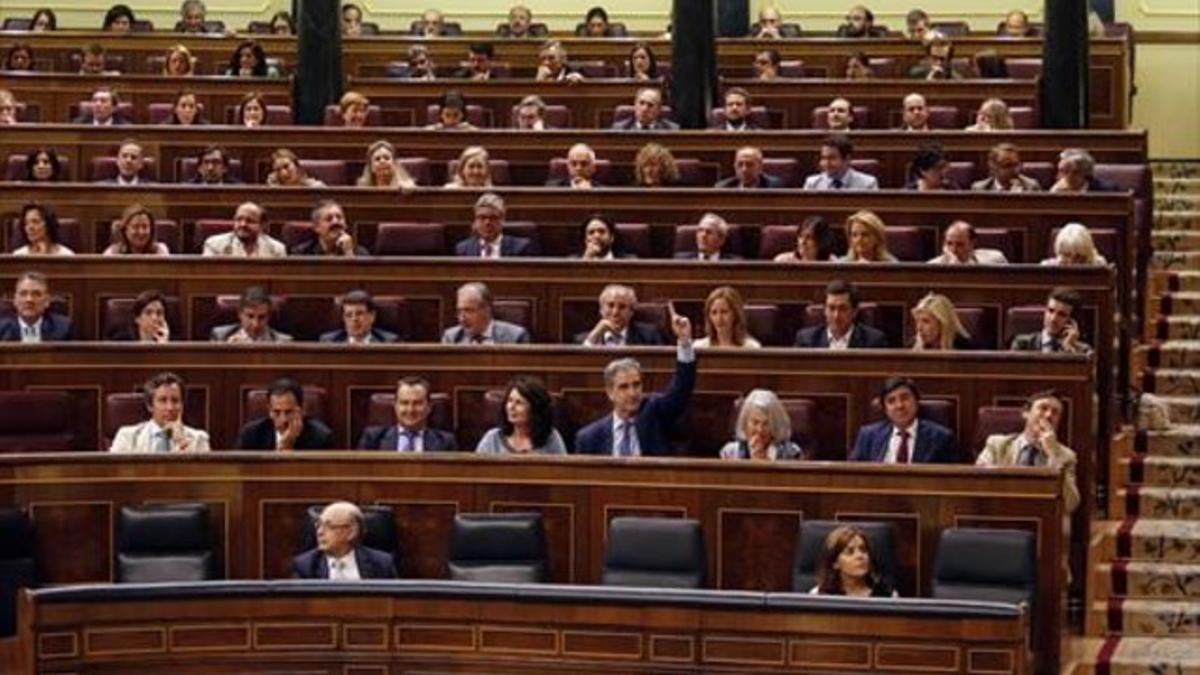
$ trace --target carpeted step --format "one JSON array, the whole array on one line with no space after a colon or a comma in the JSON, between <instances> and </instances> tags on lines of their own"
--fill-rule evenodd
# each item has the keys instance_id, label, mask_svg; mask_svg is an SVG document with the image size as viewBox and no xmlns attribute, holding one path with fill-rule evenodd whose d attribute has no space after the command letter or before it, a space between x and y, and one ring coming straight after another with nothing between
<instances>
[{"instance_id":1,"label":"carpeted step","mask_svg":"<svg viewBox=\"0 0 1200 675\"><path fill-rule=\"evenodd\" d=\"M1193 230L1200 229L1200 211L1160 211L1154 213L1152 230Z\"/></svg>"},{"instance_id":2,"label":"carpeted step","mask_svg":"<svg viewBox=\"0 0 1200 675\"><path fill-rule=\"evenodd\" d=\"M1200 601L1127 598L1118 597L1092 603L1092 613L1104 613L1104 621L1096 621L1091 625L1100 626L1109 633L1116 633L1126 636L1146 636L1175 637L1200 639Z\"/></svg>"},{"instance_id":3,"label":"carpeted step","mask_svg":"<svg viewBox=\"0 0 1200 675\"><path fill-rule=\"evenodd\" d=\"M1160 195L1196 195L1200 194L1200 178L1161 178L1156 177L1154 181L1154 193L1156 197Z\"/></svg>"},{"instance_id":4,"label":"carpeted step","mask_svg":"<svg viewBox=\"0 0 1200 675\"><path fill-rule=\"evenodd\" d=\"M1200 488L1200 454L1192 457L1184 456L1144 456L1138 455L1122 460L1124 467L1124 473L1130 484L1145 487L1179 487ZM1195 451L1195 447L1191 445L1190 450Z\"/></svg>"},{"instance_id":5,"label":"carpeted step","mask_svg":"<svg viewBox=\"0 0 1200 675\"><path fill-rule=\"evenodd\" d=\"M1152 431L1138 431L1134 439L1136 456L1131 461L1142 460L1148 463L1151 458L1183 458L1200 459L1200 424L1186 424L1176 421L1169 429ZM1200 406L1200 399L1195 399L1196 403ZM1172 415L1173 422L1177 419Z\"/></svg>"},{"instance_id":6,"label":"carpeted step","mask_svg":"<svg viewBox=\"0 0 1200 675\"><path fill-rule=\"evenodd\" d=\"M1192 271L1173 271L1166 276L1166 289L1172 292L1181 291L1200 291L1200 272Z\"/></svg>"},{"instance_id":7,"label":"carpeted step","mask_svg":"<svg viewBox=\"0 0 1200 675\"><path fill-rule=\"evenodd\" d=\"M1157 230L1152 233L1152 247L1154 251L1195 251L1200 250L1200 230Z\"/></svg>"},{"instance_id":8,"label":"carpeted step","mask_svg":"<svg viewBox=\"0 0 1200 675\"><path fill-rule=\"evenodd\" d=\"M1142 373L1141 379L1143 390L1147 392L1172 396L1195 396L1200 397L1200 371L1186 368L1146 368Z\"/></svg>"},{"instance_id":9,"label":"carpeted step","mask_svg":"<svg viewBox=\"0 0 1200 675\"><path fill-rule=\"evenodd\" d=\"M1182 519L1200 520L1200 488L1170 486L1140 485L1134 484L1119 491L1119 500L1113 504L1113 517L1134 516L1158 519ZM1119 512L1123 504L1124 514Z\"/></svg>"},{"instance_id":10,"label":"carpeted step","mask_svg":"<svg viewBox=\"0 0 1200 675\"><path fill-rule=\"evenodd\" d=\"M1155 250L1151 256L1149 264L1152 269L1159 270L1200 270L1200 251L1182 250L1163 251Z\"/></svg>"},{"instance_id":11,"label":"carpeted step","mask_svg":"<svg viewBox=\"0 0 1200 675\"><path fill-rule=\"evenodd\" d=\"M1173 424L1200 424L1200 398L1189 396L1173 396L1161 395L1160 397L1169 409L1170 418Z\"/></svg>"},{"instance_id":12,"label":"carpeted step","mask_svg":"<svg viewBox=\"0 0 1200 675\"><path fill-rule=\"evenodd\" d=\"M1169 340L1167 341L1156 341L1143 347L1145 353L1142 359L1145 366L1153 368L1200 368L1200 340ZM1164 297L1164 301L1173 307L1176 303L1173 295ZM1196 301L1200 304L1200 294L1196 294Z\"/></svg>"},{"instance_id":13,"label":"carpeted step","mask_svg":"<svg viewBox=\"0 0 1200 675\"><path fill-rule=\"evenodd\" d=\"M1106 599L1114 597L1153 599L1200 600L1200 564L1165 563L1148 561L1117 560L1098 565L1092 578L1097 599Z\"/></svg>"},{"instance_id":14,"label":"carpeted step","mask_svg":"<svg viewBox=\"0 0 1200 675\"><path fill-rule=\"evenodd\" d=\"M1167 315L1157 317L1154 328L1154 338L1161 340L1200 340L1200 316L1185 316Z\"/></svg>"},{"instance_id":15,"label":"carpeted step","mask_svg":"<svg viewBox=\"0 0 1200 675\"><path fill-rule=\"evenodd\" d=\"M1099 642L1097 648L1086 652L1069 675L1200 675L1200 647L1195 640L1173 638L1112 636Z\"/></svg>"},{"instance_id":16,"label":"carpeted step","mask_svg":"<svg viewBox=\"0 0 1200 675\"><path fill-rule=\"evenodd\" d=\"M1099 533L1099 540L1093 537L1095 552L1098 560L1113 560L1117 559L1140 560L1194 564L1200 563L1200 522L1177 520L1154 520L1143 518L1133 518L1122 521L1106 521L1097 523L1094 531Z\"/></svg>"}]
</instances>

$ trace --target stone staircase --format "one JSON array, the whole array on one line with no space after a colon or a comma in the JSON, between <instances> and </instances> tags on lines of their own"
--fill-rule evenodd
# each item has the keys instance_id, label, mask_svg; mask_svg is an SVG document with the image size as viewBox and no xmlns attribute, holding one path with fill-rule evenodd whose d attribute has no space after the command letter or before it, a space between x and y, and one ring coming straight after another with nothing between
<instances>
[{"instance_id":1,"label":"stone staircase","mask_svg":"<svg viewBox=\"0 0 1200 675\"><path fill-rule=\"evenodd\" d=\"M1154 431L1131 431L1124 442L1114 443L1108 519L1094 523L1089 554L1090 581L1084 647L1070 672L1079 675L1200 675L1200 163L1155 164L1155 209L1151 284L1145 344L1138 348L1132 369L1142 389L1166 400L1171 414L1171 428Z\"/></svg>"}]
</instances>

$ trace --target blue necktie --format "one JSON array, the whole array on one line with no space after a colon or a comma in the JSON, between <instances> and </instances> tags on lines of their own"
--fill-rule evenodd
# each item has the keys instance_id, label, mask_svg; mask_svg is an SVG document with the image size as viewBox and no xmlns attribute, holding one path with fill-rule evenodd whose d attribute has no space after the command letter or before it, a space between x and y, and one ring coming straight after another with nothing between
<instances>
[{"instance_id":1,"label":"blue necktie","mask_svg":"<svg viewBox=\"0 0 1200 675\"><path fill-rule=\"evenodd\" d=\"M155 435L155 442L154 451L158 453L170 453L170 440L167 434L164 430L158 430Z\"/></svg>"},{"instance_id":2,"label":"blue necktie","mask_svg":"<svg viewBox=\"0 0 1200 675\"><path fill-rule=\"evenodd\" d=\"M416 433L410 430L405 430L401 432L401 441L399 451L402 452L415 452L415 445Z\"/></svg>"},{"instance_id":3,"label":"blue necktie","mask_svg":"<svg viewBox=\"0 0 1200 675\"><path fill-rule=\"evenodd\" d=\"M625 457L629 457L633 455L633 433L635 433L635 428L632 420L626 420L620 427L621 436L618 447L618 456Z\"/></svg>"}]
</instances>

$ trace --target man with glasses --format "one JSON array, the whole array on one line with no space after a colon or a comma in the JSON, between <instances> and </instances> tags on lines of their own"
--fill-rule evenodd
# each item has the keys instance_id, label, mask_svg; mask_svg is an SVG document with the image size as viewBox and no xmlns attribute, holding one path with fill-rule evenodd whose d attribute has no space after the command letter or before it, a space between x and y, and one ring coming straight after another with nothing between
<instances>
[{"instance_id":1,"label":"man with glasses","mask_svg":"<svg viewBox=\"0 0 1200 675\"><path fill-rule=\"evenodd\" d=\"M365 518L360 508L351 502L339 501L329 505L323 509L316 523L317 547L295 557L292 566L293 577L304 579L325 579L333 581L352 581L364 579L389 579L397 577L394 560L392 554L370 548L360 543L366 534Z\"/></svg>"}]
</instances>

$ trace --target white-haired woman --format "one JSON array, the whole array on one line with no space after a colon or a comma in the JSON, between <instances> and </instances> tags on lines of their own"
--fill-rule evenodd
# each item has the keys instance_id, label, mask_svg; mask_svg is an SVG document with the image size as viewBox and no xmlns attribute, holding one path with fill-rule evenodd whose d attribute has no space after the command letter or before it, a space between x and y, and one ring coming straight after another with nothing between
<instances>
[{"instance_id":1,"label":"white-haired woman","mask_svg":"<svg viewBox=\"0 0 1200 675\"><path fill-rule=\"evenodd\" d=\"M767 460L804 459L804 451L791 439L792 431L790 419L782 403L774 392L764 389L754 389L744 398L739 411L736 426L735 439L721 448L719 456L723 459L752 459Z\"/></svg>"},{"instance_id":2,"label":"white-haired woman","mask_svg":"<svg viewBox=\"0 0 1200 675\"><path fill-rule=\"evenodd\" d=\"M1093 238L1088 228L1079 223L1069 223L1062 228L1055 238L1054 245L1055 256L1041 261L1042 265L1105 265L1109 262L1097 251Z\"/></svg>"}]
</instances>

